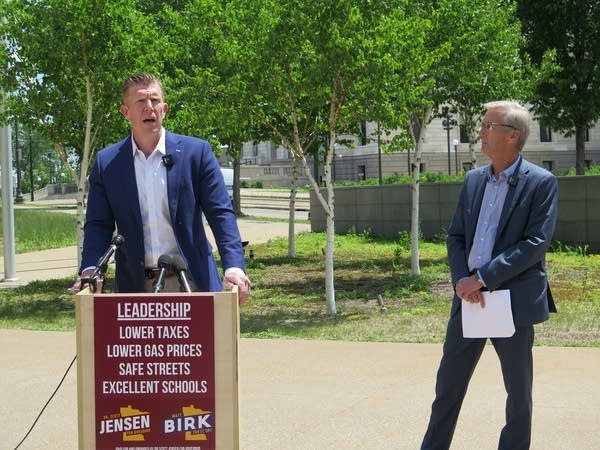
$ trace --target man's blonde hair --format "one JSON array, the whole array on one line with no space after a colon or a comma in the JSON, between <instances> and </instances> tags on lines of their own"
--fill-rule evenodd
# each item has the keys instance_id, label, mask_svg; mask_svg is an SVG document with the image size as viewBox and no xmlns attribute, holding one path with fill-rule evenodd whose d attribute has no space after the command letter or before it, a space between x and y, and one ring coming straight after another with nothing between
<instances>
[{"instance_id":1,"label":"man's blonde hair","mask_svg":"<svg viewBox=\"0 0 600 450\"><path fill-rule=\"evenodd\" d=\"M149 86L153 84L157 84L160 88L164 96L164 92L163 85L161 79L157 76L153 74L145 72L135 74L131 75L124 79L122 86L122 97L124 102L130 88L136 85Z\"/></svg>"}]
</instances>

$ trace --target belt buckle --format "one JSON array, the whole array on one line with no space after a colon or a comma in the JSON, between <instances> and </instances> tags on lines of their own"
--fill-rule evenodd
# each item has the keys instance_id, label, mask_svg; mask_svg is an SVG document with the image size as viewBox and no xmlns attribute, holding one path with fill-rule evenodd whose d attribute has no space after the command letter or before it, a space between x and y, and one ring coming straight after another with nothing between
<instances>
[{"instance_id":1,"label":"belt buckle","mask_svg":"<svg viewBox=\"0 0 600 450\"><path fill-rule=\"evenodd\" d=\"M161 269L155 268L146 268L144 273L145 277L146 278L151 280L157 278L159 273ZM174 272L170 270L165 270L163 277L166 278L170 277L174 275Z\"/></svg>"}]
</instances>

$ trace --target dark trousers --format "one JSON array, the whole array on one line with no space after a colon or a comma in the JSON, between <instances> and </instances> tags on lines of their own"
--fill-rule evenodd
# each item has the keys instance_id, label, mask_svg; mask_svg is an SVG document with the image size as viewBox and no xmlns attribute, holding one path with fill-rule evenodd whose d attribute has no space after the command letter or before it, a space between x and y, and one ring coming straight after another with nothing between
<instances>
[{"instance_id":1,"label":"dark trousers","mask_svg":"<svg viewBox=\"0 0 600 450\"><path fill-rule=\"evenodd\" d=\"M467 339L462 337L462 324L460 308L449 320L442 358L438 371L435 392L429 424L421 446L421 450L449 449L460 410L470 379L483 351L487 339ZM507 422L500 433L498 449L514 450L529 449L531 437L533 363L532 352L534 333L533 326L517 327L515 334L509 338L490 338L500 361L507 396L505 413Z\"/></svg>"}]
</instances>

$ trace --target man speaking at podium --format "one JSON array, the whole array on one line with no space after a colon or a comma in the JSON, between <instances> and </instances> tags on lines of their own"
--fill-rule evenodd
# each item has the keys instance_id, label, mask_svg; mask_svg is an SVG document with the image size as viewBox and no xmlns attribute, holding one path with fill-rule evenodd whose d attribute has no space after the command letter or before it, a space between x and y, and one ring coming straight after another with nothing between
<instances>
[{"instance_id":1,"label":"man speaking at podium","mask_svg":"<svg viewBox=\"0 0 600 450\"><path fill-rule=\"evenodd\" d=\"M185 261L191 289L206 292L220 291L225 287L239 286L240 305L249 298L251 282L245 274L244 254L236 217L217 161L208 142L194 137L174 134L163 129L163 120L169 105L164 101L162 82L157 76L147 73L140 73L127 77L123 83L121 113L130 123L131 134L121 141L98 152L89 180L89 192L80 275L83 280L93 274L98 261L110 246L115 227L123 238L115 254L116 267L115 292L156 292L156 280L159 275L158 262L167 256ZM224 270L224 281L220 279L210 243L205 233L202 216L203 212L213 232ZM180 291L172 268L167 266L161 275L161 281L165 280L163 291Z\"/></svg>"}]
</instances>

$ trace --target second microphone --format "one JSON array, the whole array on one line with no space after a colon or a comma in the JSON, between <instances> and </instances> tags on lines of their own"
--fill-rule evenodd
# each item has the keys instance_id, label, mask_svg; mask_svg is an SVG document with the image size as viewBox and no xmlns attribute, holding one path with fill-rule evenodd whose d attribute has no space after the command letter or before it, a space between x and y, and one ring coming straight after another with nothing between
<instances>
[{"instance_id":1,"label":"second microphone","mask_svg":"<svg viewBox=\"0 0 600 450\"><path fill-rule=\"evenodd\" d=\"M159 271L158 275L152 286L154 293L159 293L164 289L165 283L165 278L169 276L172 271L178 278L180 292L192 292L186 273L187 269L187 265L181 256L177 255L173 256L164 254L158 258L158 262L157 264Z\"/></svg>"}]
</instances>

